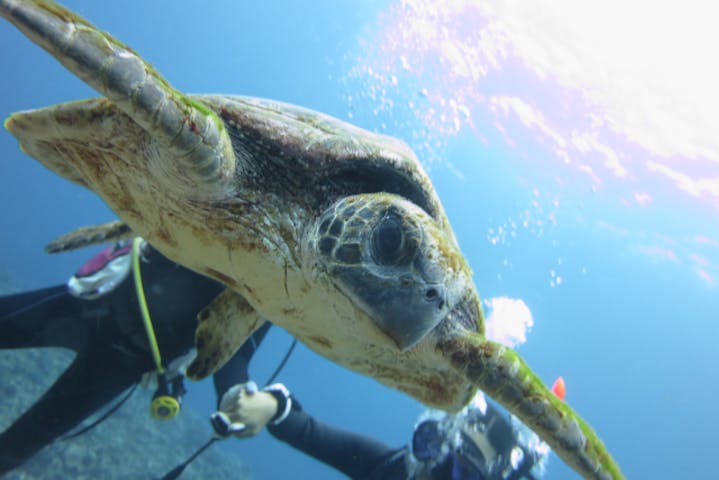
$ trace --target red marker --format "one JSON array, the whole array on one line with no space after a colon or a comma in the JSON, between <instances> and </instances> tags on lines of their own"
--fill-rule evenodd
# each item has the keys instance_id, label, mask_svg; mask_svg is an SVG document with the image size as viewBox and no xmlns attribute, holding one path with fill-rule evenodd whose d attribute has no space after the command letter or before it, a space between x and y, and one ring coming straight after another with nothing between
<instances>
[{"instance_id":1,"label":"red marker","mask_svg":"<svg viewBox=\"0 0 719 480\"><path fill-rule=\"evenodd\" d=\"M554 382L551 388L551 390L560 400L564 401L565 396L566 392L566 388L565 383L562 376L559 376Z\"/></svg>"}]
</instances>

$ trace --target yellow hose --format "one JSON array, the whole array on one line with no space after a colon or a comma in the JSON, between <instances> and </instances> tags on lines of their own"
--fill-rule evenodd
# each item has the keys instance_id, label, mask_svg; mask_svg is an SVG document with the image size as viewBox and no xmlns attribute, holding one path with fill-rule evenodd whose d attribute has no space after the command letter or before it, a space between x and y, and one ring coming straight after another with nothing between
<instances>
[{"instance_id":1,"label":"yellow hose","mask_svg":"<svg viewBox=\"0 0 719 480\"><path fill-rule=\"evenodd\" d=\"M146 300L141 276L140 265L140 248L143 240L139 237L134 237L131 254L132 264L132 268L138 301L147 335L152 353L157 369L158 374L165 373L162 365L160 353Z\"/></svg>"}]
</instances>

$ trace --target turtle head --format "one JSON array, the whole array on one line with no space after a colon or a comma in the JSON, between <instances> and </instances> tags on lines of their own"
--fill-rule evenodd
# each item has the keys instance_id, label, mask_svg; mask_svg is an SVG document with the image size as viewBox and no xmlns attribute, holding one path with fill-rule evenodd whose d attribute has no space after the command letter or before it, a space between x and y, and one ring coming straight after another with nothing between
<instances>
[{"instance_id":1,"label":"turtle head","mask_svg":"<svg viewBox=\"0 0 719 480\"><path fill-rule=\"evenodd\" d=\"M313 263L328 274L331 280L337 287L374 320L378 327L391 337L403 351L412 347L439 324L467 295L468 288L474 291L470 271L457 246L426 212L411 202L397 195L385 193L369 193L345 197L332 205L321 215L309 233L306 244Z\"/></svg>"}]
</instances>

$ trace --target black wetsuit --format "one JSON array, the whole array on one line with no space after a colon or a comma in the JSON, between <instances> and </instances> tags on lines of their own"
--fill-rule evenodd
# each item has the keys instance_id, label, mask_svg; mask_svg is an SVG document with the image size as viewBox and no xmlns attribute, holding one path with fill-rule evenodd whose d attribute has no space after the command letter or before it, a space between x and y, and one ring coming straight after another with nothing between
<instances>
[{"instance_id":1,"label":"black wetsuit","mask_svg":"<svg viewBox=\"0 0 719 480\"><path fill-rule=\"evenodd\" d=\"M293 397L291 410L288 416L278 425L269 424L267 429L274 437L332 467L353 479L372 480L407 480L407 473L404 457L407 448L393 448L375 439L331 426L316 419L303 410L297 399Z\"/></svg>"},{"instance_id":2,"label":"black wetsuit","mask_svg":"<svg viewBox=\"0 0 719 480\"><path fill-rule=\"evenodd\" d=\"M63 285L0 298L0 348L66 347L77 352L73 362L36 403L0 435L0 475L19 465L42 448L69 431L94 412L140 380L143 373L156 370L140 313L133 278L131 273L113 290L94 300L78 299ZM152 248L141 268L146 298L162 359L167 364L193 347L197 313L206 306L224 289L223 285L177 265ZM231 385L248 381L247 365L254 351L270 326L267 322L214 377L218 399Z\"/></svg>"},{"instance_id":3,"label":"black wetsuit","mask_svg":"<svg viewBox=\"0 0 719 480\"><path fill-rule=\"evenodd\" d=\"M278 425L268 424L267 430L276 438L284 442L343 473L353 480L406 480L410 478L405 457L410 454L408 446L393 448L373 438L337 428L319 421L304 411L296 398L292 396L292 407L288 416ZM488 403L488 417L495 420L487 438L493 446L508 453L518 441L506 417L494 406ZM530 472L535 461L525 449L526 460L518 470L507 473L505 477L496 470L485 476L476 471L466 476L454 472L458 478L469 478L479 480L504 480L536 479ZM453 479L453 465L449 461L445 461L433 467L431 475L433 479ZM279 402L283 402L281 396L275 395ZM277 411L283 411L285 407L281 406Z\"/></svg>"}]
</instances>

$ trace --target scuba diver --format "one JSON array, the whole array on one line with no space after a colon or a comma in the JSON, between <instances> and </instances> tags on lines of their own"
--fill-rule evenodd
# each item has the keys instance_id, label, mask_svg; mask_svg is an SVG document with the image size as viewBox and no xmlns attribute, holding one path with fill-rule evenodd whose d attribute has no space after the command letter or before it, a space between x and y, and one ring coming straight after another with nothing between
<instances>
[{"instance_id":1,"label":"scuba diver","mask_svg":"<svg viewBox=\"0 0 719 480\"><path fill-rule=\"evenodd\" d=\"M71 431L97 410L130 388L127 398L141 380L153 372L158 387L151 405L151 413L155 418L170 419L179 411L183 389L183 369L192 359L197 314L213 300L225 287L219 283L172 262L138 237L134 242L121 242L102 251L83 266L66 284L0 298L0 348L64 347L76 352L74 360L40 399L0 435L0 476L18 466L41 449ZM233 385L248 381L248 362L271 325L267 321L213 377L218 400Z\"/></svg>"},{"instance_id":2,"label":"scuba diver","mask_svg":"<svg viewBox=\"0 0 719 480\"><path fill-rule=\"evenodd\" d=\"M277 384L260 391L253 382L229 388L221 400L220 411L228 428L226 433L242 438L253 436L266 426L274 437L332 467L353 479L371 480L388 479L438 480L538 480L543 476L549 451L548 445L511 415L503 413L479 392L468 406L456 414L432 410L424 412L415 426L411 446L393 448L375 439L350 432L322 423L307 413L285 387Z\"/></svg>"}]
</instances>

